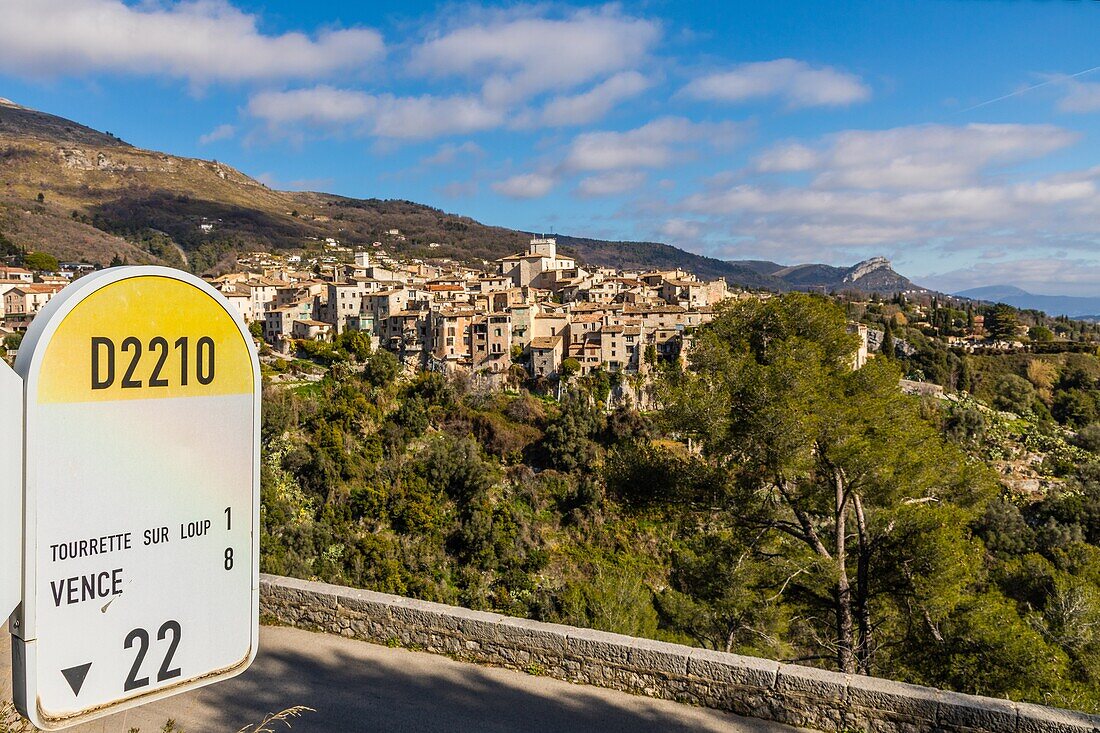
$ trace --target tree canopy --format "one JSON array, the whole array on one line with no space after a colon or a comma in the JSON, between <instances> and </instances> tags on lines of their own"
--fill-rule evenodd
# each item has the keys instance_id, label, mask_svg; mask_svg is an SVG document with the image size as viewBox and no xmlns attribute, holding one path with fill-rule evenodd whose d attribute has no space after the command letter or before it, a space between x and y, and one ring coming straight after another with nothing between
<instances>
[{"instance_id":1,"label":"tree canopy","mask_svg":"<svg viewBox=\"0 0 1100 733\"><path fill-rule=\"evenodd\" d=\"M751 550L762 555L778 553L789 576L783 594L796 599L828 622L819 631L818 655L833 657L842 671L871 672L883 636L916 626L932 627L953 610L970 578L974 549L965 535L968 515L992 487L989 477L973 467L960 449L947 443L932 424L922 418L919 401L900 393L897 365L881 358L854 372L850 364L855 344L840 310L826 300L803 294L733 305L700 333L687 370L672 377L666 391L670 426L696 434L706 459L729 474L724 490L714 496L713 508L727 514L732 527L753 537Z\"/></svg>"}]
</instances>

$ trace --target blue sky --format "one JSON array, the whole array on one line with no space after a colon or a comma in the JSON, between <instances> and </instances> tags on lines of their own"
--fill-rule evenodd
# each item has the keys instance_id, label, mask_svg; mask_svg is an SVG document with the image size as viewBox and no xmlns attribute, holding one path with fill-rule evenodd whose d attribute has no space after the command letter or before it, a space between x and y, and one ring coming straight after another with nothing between
<instances>
[{"instance_id":1,"label":"blue sky","mask_svg":"<svg viewBox=\"0 0 1100 733\"><path fill-rule=\"evenodd\" d=\"M277 188L323 190L351 196L412 199L493 224L595 237L656 240L720 258L847 264L880 253L921 284L951 290L1008 282L1039 293L1100 295L1100 69L1100 4L1089 2L819 2L646 2L603 5L307 2L56 0L0 0L0 96L117 134L134 145L227 162Z\"/></svg>"}]
</instances>

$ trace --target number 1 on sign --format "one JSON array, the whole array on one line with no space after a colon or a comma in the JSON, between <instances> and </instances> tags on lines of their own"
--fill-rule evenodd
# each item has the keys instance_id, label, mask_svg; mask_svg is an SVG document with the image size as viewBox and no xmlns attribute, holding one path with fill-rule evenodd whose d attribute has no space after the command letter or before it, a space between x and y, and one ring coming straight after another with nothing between
<instances>
[{"instance_id":1,"label":"number 1 on sign","mask_svg":"<svg viewBox=\"0 0 1100 733\"><path fill-rule=\"evenodd\" d=\"M234 565L234 555L233 548L231 547L225 549L224 558L224 569L228 571L232 570ZM232 524L231 513L232 515L231 507L226 507L224 512L226 516L227 531L231 531Z\"/></svg>"}]
</instances>

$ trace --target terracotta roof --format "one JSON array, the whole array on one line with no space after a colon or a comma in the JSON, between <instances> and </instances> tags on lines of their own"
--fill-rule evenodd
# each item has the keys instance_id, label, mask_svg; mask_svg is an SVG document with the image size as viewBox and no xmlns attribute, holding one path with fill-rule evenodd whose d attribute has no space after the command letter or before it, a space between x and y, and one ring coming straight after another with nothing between
<instances>
[{"instance_id":1,"label":"terracotta roof","mask_svg":"<svg viewBox=\"0 0 1100 733\"><path fill-rule=\"evenodd\" d=\"M529 346L533 349L553 349L561 342L561 336L555 336L553 337L539 337L532 339Z\"/></svg>"},{"instance_id":2,"label":"terracotta roof","mask_svg":"<svg viewBox=\"0 0 1100 733\"><path fill-rule=\"evenodd\" d=\"M32 294L53 293L57 292L65 286L60 285L42 284L35 284L31 285L25 285L13 288L11 292L21 292L25 294Z\"/></svg>"}]
</instances>

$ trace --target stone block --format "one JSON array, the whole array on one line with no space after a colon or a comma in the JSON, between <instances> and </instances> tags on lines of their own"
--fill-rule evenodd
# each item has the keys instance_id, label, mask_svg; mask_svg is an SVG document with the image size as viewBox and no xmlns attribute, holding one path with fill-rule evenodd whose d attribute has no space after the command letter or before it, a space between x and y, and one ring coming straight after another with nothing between
<instances>
[{"instance_id":1,"label":"stone block","mask_svg":"<svg viewBox=\"0 0 1100 733\"><path fill-rule=\"evenodd\" d=\"M592 629L569 628L566 635L566 654L571 657L577 657L602 663L624 666L628 663L631 648L635 640L631 637Z\"/></svg>"},{"instance_id":2,"label":"stone block","mask_svg":"<svg viewBox=\"0 0 1100 733\"><path fill-rule=\"evenodd\" d=\"M684 676L688 673L688 659L692 650L690 647L658 641L638 638L633 641L629 651L628 664L632 669L661 674Z\"/></svg>"},{"instance_id":3,"label":"stone block","mask_svg":"<svg viewBox=\"0 0 1100 733\"><path fill-rule=\"evenodd\" d=\"M452 613L458 624L458 633L464 638L474 640L484 645L495 643L497 638L496 627L505 617L499 614L457 608L453 608Z\"/></svg>"},{"instance_id":4,"label":"stone block","mask_svg":"<svg viewBox=\"0 0 1100 733\"><path fill-rule=\"evenodd\" d=\"M1023 703L1018 703L1017 707L1018 713L1017 733L1095 733L1100 731L1100 717L1078 712Z\"/></svg>"},{"instance_id":5,"label":"stone block","mask_svg":"<svg viewBox=\"0 0 1100 733\"><path fill-rule=\"evenodd\" d=\"M778 669L775 690L779 693L799 697L810 697L825 703L840 705L846 701L847 691L851 676L832 671L796 665L781 664Z\"/></svg>"},{"instance_id":6,"label":"stone block","mask_svg":"<svg viewBox=\"0 0 1100 733\"><path fill-rule=\"evenodd\" d=\"M857 675L851 677L848 687L845 721L848 726L871 730L882 730L884 724L891 724L903 730L931 730L936 727L940 693L937 689L907 684L884 679Z\"/></svg>"},{"instance_id":7,"label":"stone block","mask_svg":"<svg viewBox=\"0 0 1100 733\"><path fill-rule=\"evenodd\" d=\"M557 655L563 655L567 647L566 627L525 619L504 616L496 626L497 643L504 646L547 652Z\"/></svg>"},{"instance_id":8,"label":"stone block","mask_svg":"<svg viewBox=\"0 0 1100 733\"><path fill-rule=\"evenodd\" d=\"M335 595L336 602L341 612L348 611L360 614L360 617L372 617L377 618L387 615L389 606L394 602L392 596L361 589L341 588Z\"/></svg>"},{"instance_id":9,"label":"stone block","mask_svg":"<svg viewBox=\"0 0 1100 733\"><path fill-rule=\"evenodd\" d=\"M447 633L458 633L460 624L459 618L453 613L453 609L442 605L409 598L400 598L386 606L390 617L396 622L407 627Z\"/></svg>"},{"instance_id":10,"label":"stone block","mask_svg":"<svg viewBox=\"0 0 1100 733\"><path fill-rule=\"evenodd\" d=\"M778 662L759 658L743 656L704 649L693 649L690 653L688 661L688 675L721 684L766 689L772 689L776 683L780 666Z\"/></svg>"},{"instance_id":11,"label":"stone block","mask_svg":"<svg viewBox=\"0 0 1100 733\"><path fill-rule=\"evenodd\" d=\"M820 730L838 730L842 728L849 679L849 675L807 667L783 664L779 668L775 687L767 696L767 718L791 725Z\"/></svg>"},{"instance_id":12,"label":"stone block","mask_svg":"<svg viewBox=\"0 0 1100 733\"><path fill-rule=\"evenodd\" d=\"M940 693L937 712L937 729L966 733L981 731L1015 731L1017 723L1017 704L1011 701L944 691Z\"/></svg>"}]
</instances>

